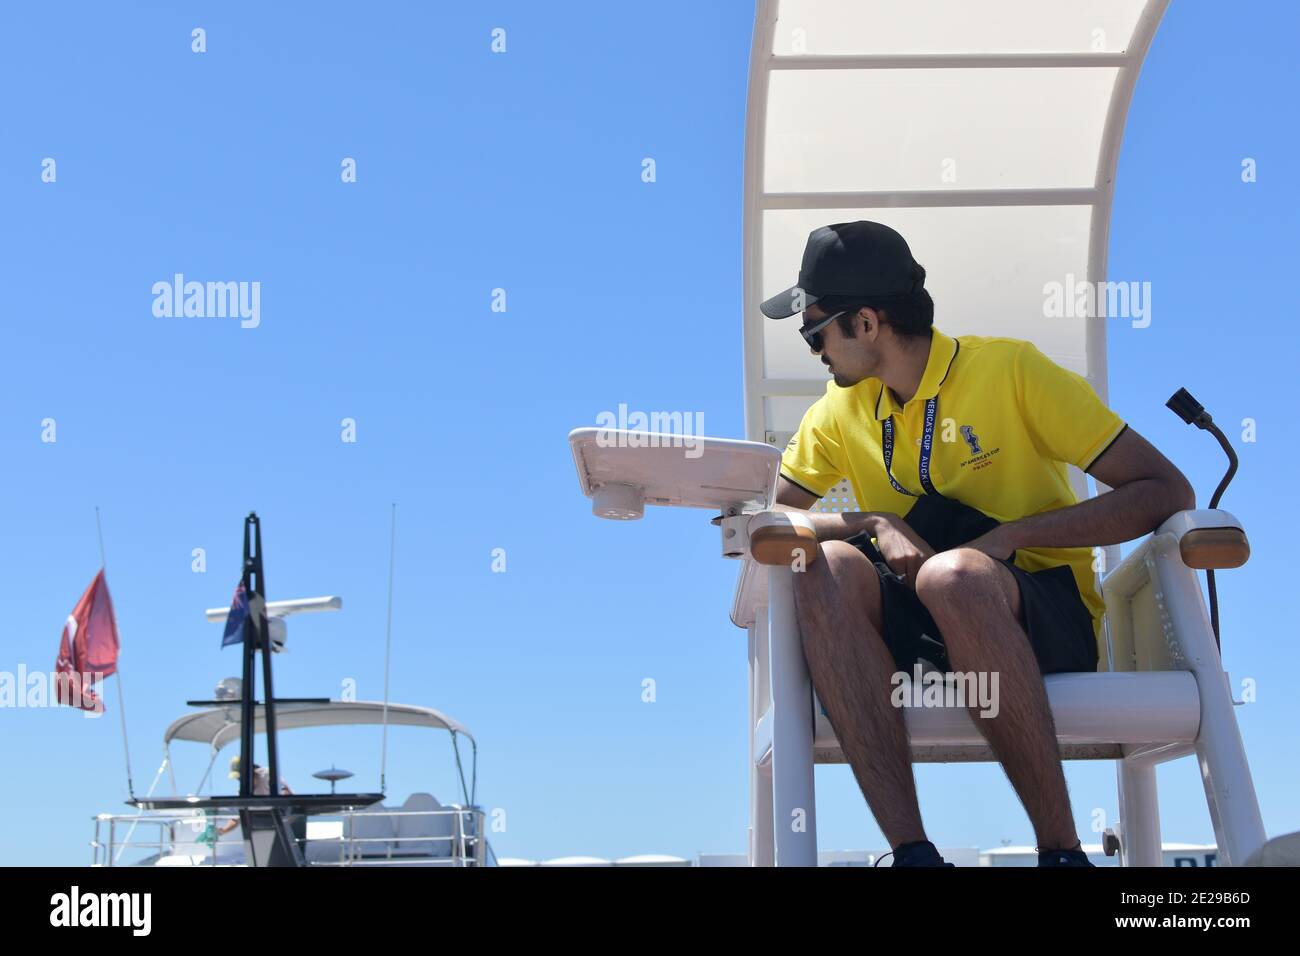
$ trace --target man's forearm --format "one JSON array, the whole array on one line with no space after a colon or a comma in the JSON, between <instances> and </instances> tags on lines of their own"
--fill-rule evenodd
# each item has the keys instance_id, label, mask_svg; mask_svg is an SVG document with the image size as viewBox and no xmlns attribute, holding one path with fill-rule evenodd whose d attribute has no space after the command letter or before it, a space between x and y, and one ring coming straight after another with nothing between
<instances>
[{"instance_id":1,"label":"man's forearm","mask_svg":"<svg viewBox=\"0 0 1300 956\"><path fill-rule=\"evenodd\" d=\"M772 510L798 511L804 514L812 521L819 541L843 540L865 529L874 537L880 513L868 512L815 513L802 509L776 503Z\"/></svg>"},{"instance_id":2,"label":"man's forearm","mask_svg":"<svg viewBox=\"0 0 1300 956\"><path fill-rule=\"evenodd\" d=\"M1177 511L1194 506L1194 498L1188 499L1189 488L1175 485L1162 479L1150 478L1136 480L1098 496L1070 506L1007 522L1001 527L1015 548L1051 547L1090 547L1117 544L1135 539L1149 533Z\"/></svg>"}]
</instances>

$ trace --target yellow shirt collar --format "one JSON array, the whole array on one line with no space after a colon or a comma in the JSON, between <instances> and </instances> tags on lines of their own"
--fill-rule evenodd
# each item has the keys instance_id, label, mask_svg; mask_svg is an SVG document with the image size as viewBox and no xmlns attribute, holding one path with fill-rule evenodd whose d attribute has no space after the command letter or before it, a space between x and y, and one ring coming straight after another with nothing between
<instances>
[{"instance_id":1,"label":"yellow shirt collar","mask_svg":"<svg viewBox=\"0 0 1300 956\"><path fill-rule=\"evenodd\" d=\"M916 393L907 404L917 401L923 402L937 395L941 384L945 380L958 349L957 341L941 332L937 327L932 327L932 337L926 367ZM875 419L881 421L902 409L895 399L890 389L881 382L880 393L875 409Z\"/></svg>"}]
</instances>

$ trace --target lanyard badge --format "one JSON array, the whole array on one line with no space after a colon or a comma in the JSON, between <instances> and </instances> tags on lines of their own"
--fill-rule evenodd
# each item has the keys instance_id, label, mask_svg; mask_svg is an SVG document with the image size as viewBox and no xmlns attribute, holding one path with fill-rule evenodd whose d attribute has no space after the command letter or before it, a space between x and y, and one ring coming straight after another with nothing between
<instances>
[{"instance_id":1,"label":"lanyard badge","mask_svg":"<svg viewBox=\"0 0 1300 956\"><path fill-rule=\"evenodd\" d=\"M927 400L925 407L925 415L919 463L919 477L925 492L937 496L942 497L932 483L930 476L930 465L934 427L937 416L937 395ZM882 421L882 453L886 474L895 490L912 497L919 497L903 487L894 477L891 470L894 443L892 415Z\"/></svg>"}]
</instances>

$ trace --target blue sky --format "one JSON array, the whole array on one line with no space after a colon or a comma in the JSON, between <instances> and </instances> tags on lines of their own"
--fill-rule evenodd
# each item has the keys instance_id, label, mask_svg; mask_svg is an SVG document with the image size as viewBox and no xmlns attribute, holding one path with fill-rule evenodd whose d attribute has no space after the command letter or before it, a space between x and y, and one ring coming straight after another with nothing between
<instances>
[{"instance_id":1,"label":"blue sky","mask_svg":"<svg viewBox=\"0 0 1300 956\"><path fill-rule=\"evenodd\" d=\"M579 492L565 434L616 407L700 411L709 434L742 436L740 323L743 118L752 3L672 1L650 7L595 4L323 5L308 13L255 3L6 6L0 17L0 81L6 91L0 147L0 251L7 363L0 384L2 670L51 668L63 620L99 565L93 507L102 508L108 570L123 642L122 673L136 790L144 791L160 760L162 728L240 665L202 609L227 604L238 575L243 515L262 515L270 598L342 594L343 612L296 619L276 674L280 694L336 697L349 679L364 699L382 698L389 503L399 502L391 699L440 708L470 726L480 742L479 803L507 812L498 855L532 857L743 851L747 813L745 635L727 621L736 567L719 559L706 512L658 510L636 526L595 520ZM1288 287L1294 266L1297 197L1292 49L1300 15L1289 3L1174 4L1157 35L1134 99L1121 158L1111 237L1110 278L1153 282L1151 328L1110 327L1111 405L1188 473L1204 503L1223 470L1217 446L1162 407L1176 387L1187 386L1235 439L1242 469L1223 503L1250 529L1251 565L1219 575L1226 669L1257 684L1257 702L1237 709L1270 835L1300 829L1295 643L1288 613L1293 522L1284 491L1298 459L1287 390L1297 342ZM115 685L107 717L91 721L68 709L0 710L0 863L88 863L92 814L121 808L126 792ZM928 833L941 846L1032 842L1032 829L998 766L917 768ZM151 285L178 272L199 279L261 282L261 325L153 316ZM330 763L356 771L357 790L378 785L378 730L284 735L284 774L300 792ZM847 767L817 769L820 845L827 850L884 844ZM429 733L399 728L390 737L389 792L453 795L450 745ZM1162 827L1167 840L1213 841L1194 760L1160 769ZM1086 839L1092 807L1116 812L1111 764L1068 766L1076 817ZM197 782L204 758L178 752L181 789ZM505 26L509 53L492 55L489 32ZM1258 183L1241 183L1242 158L1258 160ZM206 28L208 52L190 52L193 27ZM342 158L356 158L357 183L340 182ZM1256 419L1258 441L1240 442L1241 419ZM656 158L658 182L640 181L644 156ZM57 160L57 182L41 183L42 158ZM507 312L491 311L491 289L506 288ZM207 573L192 572L192 549L206 548ZM357 442L340 440L342 419L356 420ZM507 573L492 573L494 548L506 549ZM656 680L657 702L641 702L643 679ZM45 418L56 420L57 442L40 441Z\"/></svg>"}]
</instances>

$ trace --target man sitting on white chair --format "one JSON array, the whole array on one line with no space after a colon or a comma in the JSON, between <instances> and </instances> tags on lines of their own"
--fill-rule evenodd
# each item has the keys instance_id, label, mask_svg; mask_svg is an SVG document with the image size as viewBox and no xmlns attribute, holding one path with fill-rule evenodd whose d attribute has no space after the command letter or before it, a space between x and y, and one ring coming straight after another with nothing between
<instances>
[{"instance_id":1,"label":"man sitting on white chair","mask_svg":"<svg viewBox=\"0 0 1300 956\"><path fill-rule=\"evenodd\" d=\"M915 665L998 677L996 715L972 718L1003 766L1035 829L1041 866L1090 866L1077 836L1043 677L1050 673L1097 670L1104 603L1097 592L1091 548L1140 538L1179 510L1195 508L1194 490L1179 470L1102 402L1084 378L1055 364L1027 340L978 336L949 337L933 326L934 305L904 237L883 224L862 221L821 227L809 236L797 285L762 304L762 312L775 320L803 313L800 333L834 376L825 394L809 409L783 455L777 505L806 510L846 478L864 512L812 514L822 556L795 577L796 609L811 680L861 789L894 855L894 866L947 866L925 833L919 810L903 711L892 703L895 673L911 674ZM1067 478L1071 463L1113 490L1079 503Z\"/></svg>"}]
</instances>

